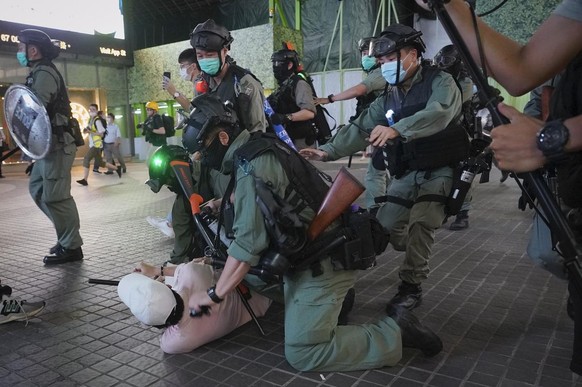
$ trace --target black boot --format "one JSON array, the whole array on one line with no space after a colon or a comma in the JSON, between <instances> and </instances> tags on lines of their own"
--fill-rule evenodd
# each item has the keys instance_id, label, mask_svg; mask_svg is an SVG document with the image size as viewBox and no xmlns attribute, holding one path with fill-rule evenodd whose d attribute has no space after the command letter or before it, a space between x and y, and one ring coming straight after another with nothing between
<instances>
[{"instance_id":1,"label":"black boot","mask_svg":"<svg viewBox=\"0 0 582 387\"><path fill-rule=\"evenodd\" d=\"M421 350L425 356L434 356L441 352L443 347L441 339L429 328L421 324L417 317L413 315L410 311L403 307L389 304L386 311L388 316L392 318L397 323L401 330L402 346Z\"/></svg>"},{"instance_id":2,"label":"black boot","mask_svg":"<svg viewBox=\"0 0 582 387\"><path fill-rule=\"evenodd\" d=\"M469 227L468 215L468 211L467 210L463 210L458 213L454 222L453 221L449 227L449 229L454 231L461 230L465 229Z\"/></svg>"},{"instance_id":3,"label":"black boot","mask_svg":"<svg viewBox=\"0 0 582 387\"><path fill-rule=\"evenodd\" d=\"M348 320L348 316L352 309L355 301L355 292L354 288L350 288L347 293L343 301L342 306L340 313L338 317L338 325L347 325Z\"/></svg>"},{"instance_id":4,"label":"black boot","mask_svg":"<svg viewBox=\"0 0 582 387\"><path fill-rule=\"evenodd\" d=\"M49 255L44 257L43 262L47 265L58 264L70 262L78 261L83 259L83 253L81 247L74 249L68 249L60 246L54 254L55 255Z\"/></svg>"},{"instance_id":5,"label":"black boot","mask_svg":"<svg viewBox=\"0 0 582 387\"><path fill-rule=\"evenodd\" d=\"M49 249L49 254L53 255L62 247L58 241L57 242L57 243Z\"/></svg>"},{"instance_id":6,"label":"black boot","mask_svg":"<svg viewBox=\"0 0 582 387\"><path fill-rule=\"evenodd\" d=\"M399 286L397 294L389 301L388 305L396 305L401 306L407 309L411 310L420 305L422 301L422 289L420 284L413 284L403 281Z\"/></svg>"}]
</instances>

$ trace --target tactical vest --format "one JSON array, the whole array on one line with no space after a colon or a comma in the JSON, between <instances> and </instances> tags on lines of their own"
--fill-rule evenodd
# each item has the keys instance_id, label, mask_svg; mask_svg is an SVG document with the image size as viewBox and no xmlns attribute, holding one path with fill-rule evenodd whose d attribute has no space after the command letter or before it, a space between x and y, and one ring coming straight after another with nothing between
<instances>
[{"instance_id":1,"label":"tactical vest","mask_svg":"<svg viewBox=\"0 0 582 387\"><path fill-rule=\"evenodd\" d=\"M283 114L289 114L297 112L301 110L299 106L296 103L294 96L296 87L299 81L303 80L299 75L294 74L282 83L279 89L278 89L267 98L271 106L276 113ZM292 140L303 139L310 136L315 138L315 134L313 124L313 120L308 120L306 121L295 121L287 123L285 127Z\"/></svg>"},{"instance_id":2,"label":"tactical vest","mask_svg":"<svg viewBox=\"0 0 582 387\"><path fill-rule=\"evenodd\" d=\"M54 78L57 85L57 92L53 99L47 103L46 108L49 118L54 126L54 118L57 113L62 115L67 118L71 116L71 111L70 102L65 84L55 65L50 60L42 59L32 70L26 81L26 86L31 87L36 76L39 72L44 71L50 74Z\"/></svg>"},{"instance_id":3,"label":"tactical vest","mask_svg":"<svg viewBox=\"0 0 582 387\"><path fill-rule=\"evenodd\" d=\"M230 62L227 72L216 89L210 91L210 93L216 93L223 102L230 101L233 105L239 119L241 129L245 129L250 130L250 124L248 121L248 112L250 111L251 103L251 97L242 91L240 83L242 78L247 75L251 76L260 83L260 82L250 71Z\"/></svg>"},{"instance_id":4,"label":"tactical vest","mask_svg":"<svg viewBox=\"0 0 582 387\"><path fill-rule=\"evenodd\" d=\"M552 95L550 106L550 112L548 121L560 118L567 119L582 114L582 51L570 63L562 75ZM557 165L558 190L559 195L566 205L574 208L578 208L582 207L582 151L570 153L567 159L564 163Z\"/></svg>"},{"instance_id":5,"label":"tactical vest","mask_svg":"<svg viewBox=\"0 0 582 387\"><path fill-rule=\"evenodd\" d=\"M442 130L432 135L407 142L395 141L393 145L387 145L387 153L391 159L388 164L393 166L397 169L390 171L397 179L410 170L432 170L446 166L454 166L459 162L467 158L469 154L469 143L467 135L464 129L459 123L459 117L456 117ZM406 95L396 86L385 94L384 101L384 111L393 110L393 118L396 123L403 118L409 117L424 109L432 93L432 83L441 70L435 68L422 66L422 81L413 84Z\"/></svg>"},{"instance_id":6,"label":"tactical vest","mask_svg":"<svg viewBox=\"0 0 582 387\"><path fill-rule=\"evenodd\" d=\"M163 120L161 116L157 113L155 113L145 121L144 125L146 129L144 132L146 137L145 140L155 146L161 146L167 144L166 135L162 134L154 133L152 129L157 129L163 126ZM155 123L158 121L159 125ZM158 119L160 120L156 120L156 116Z\"/></svg>"}]
</instances>

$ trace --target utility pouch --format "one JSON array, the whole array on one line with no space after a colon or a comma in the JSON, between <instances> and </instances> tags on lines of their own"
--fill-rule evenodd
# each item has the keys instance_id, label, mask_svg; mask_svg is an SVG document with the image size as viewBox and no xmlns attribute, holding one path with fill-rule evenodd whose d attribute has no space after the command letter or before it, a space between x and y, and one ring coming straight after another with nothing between
<instances>
[{"instance_id":1,"label":"utility pouch","mask_svg":"<svg viewBox=\"0 0 582 387\"><path fill-rule=\"evenodd\" d=\"M366 270L376 265L376 256L382 253L387 247L389 240L389 233L371 214L364 210L360 210L356 212L351 212L345 215L345 222L346 226L343 231L345 233L347 240L344 244L330 253L335 270Z\"/></svg>"},{"instance_id":2,"label":"utility pouch","mask_svg":"<svg viewBox=\"0 0 582 387\"><path fill-rule=\"evenodd\" d=\"M85 145L85 141L82 135L82 134L79 123L77 119L73 117L69 117L69 130L70 134L74 137L74 142L77 147Z\"/></svg>"}]
</instances>

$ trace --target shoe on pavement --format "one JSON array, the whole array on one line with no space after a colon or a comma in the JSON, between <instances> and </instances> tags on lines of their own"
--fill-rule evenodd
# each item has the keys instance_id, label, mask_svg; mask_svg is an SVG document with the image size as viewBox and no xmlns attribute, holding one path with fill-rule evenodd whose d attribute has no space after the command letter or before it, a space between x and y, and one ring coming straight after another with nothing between
<instances>
[{"instance_id":1,"label":"shoe on pavement","mask_svg":"<svg viewBox=\"0 0 582 387\"><path fill-rule=\"evenodd\" d=\"M107 171L103 173L106 175L111 175L115 172L111 171Z\"/></svg>"},{"instance_id":2,"label":"shoe on pavement","mask_svg":"<svg viewBox=\"0 0 582 387\"><path fill-rule=\"evenodd\" d=\"M45 265L49 265L65 263L83 260L83 254L81 246L75 249L68 249L61 246L53 255L49 255L44 257L43 261Z\"/></svg>"},{"instance_id":3,"label":"shoe on pavement","mask_svg":"<svg viewBox=\"0 0 582 387\"><path fill-rule=\"evenodd\" d=\"M389 301L388 306L392 305L396 305L401 306L409 310L411 310L420 305L422 301L422 289L420 284L413 284L403 281L402 281L398 288L397 294Z\"/></svg>"},{"instance_id":4,"label":"shoe on pavement","mask_svg":"<svg viewBox=\"0 0 582 387\"><path fill-rule=\"evenodd\" d=\"M49 249L49 254L55 254L58 250L58 249L62 247L58 241L56 244Z\"/></svg>"},{"instance_id":5,"label":"shoe on pavement","mask_svg":"<svg viewBox=\"0 0 582 387\"><path fill-rule=\"evenodd\" d=\"M121 166L118 166L116 170L117 173L119 178L121 178L122 174L122 170Z\"/></svg>"},{"instance_id":6,"label":"shoe on pavement","mask_svg":"<svg viewBox=\"0 0 582 387\"><path fill-rule=\"evenodd\" d=\"M166 218L162 218L150 216L149 216L145 218L147 222L154 227L158 228L160 231L168 237L173 238L175 237L174 230L169 224Z\"/></svg>"},{"instance_id":7,"label":"shoe on pavement","mask_svg":"<svg viewBox=\"0 0 582 387\"><path fill-rule=\"evenodd\" d=\"M124 174L127 173L126 167L124 167L123 166L122 171Z\"/></svg>"},{"instance_id":8,"label":"shoe on pavement","mask_svg":"<svg viewBox=\"0 0 582 387\"><path fill-rule=\"evenodd\" d=\"M88 182L84 179L80 179L82 180L77 180L76 182L81 185L86 186L88 185Z\"/></svg>"},{"instance_id":9,"label":"shoe on pavement","mask_svg":"<svg viewBox=\"0 0 582 387\"><path fill-rule=\"evenodd\" d=\"M98 169L93 169L93 172L98 174L102 174L101 173Z\"/></svg>"},{"instance_id":10,"label":"shoe on pavement","mask_svg":"<svg viewBox=\"0 0 582 387\"><path fill-rule=\"evenodd\" d=\"M457 215L455 220L453 221L449 227L449 230L456 231L465 229L469 228L468 211L460 211Z\"/></svg>"},{"instance_id":11,"label":"shoe on pavement","mask_svg":"<svg viewBox=\"0 0 582 387\"><path fill-rule=\"evenodd\" d=\"M430 329L422 324L414 314L407 309L401 306L389 304L386 309L387 315L395 321L401 330L402 346L421 350L425 356L431 357L436 355L442 351L443 347L441 339Z\"/></svg>"},{"instance_id":12,"label":"shoe on pavement","mask_svg":"<svg viewBox=\"0 0 582 387\"><path fill-rule=\"evenodd\" d=\"M43 310L46 304L44 301L38 302L30 302L6 295L2 295L1 297L0 310L0 324L7 323L13 321L24 321L28 322L28 319L36 315Z\"/></svg>"}]
</instances>

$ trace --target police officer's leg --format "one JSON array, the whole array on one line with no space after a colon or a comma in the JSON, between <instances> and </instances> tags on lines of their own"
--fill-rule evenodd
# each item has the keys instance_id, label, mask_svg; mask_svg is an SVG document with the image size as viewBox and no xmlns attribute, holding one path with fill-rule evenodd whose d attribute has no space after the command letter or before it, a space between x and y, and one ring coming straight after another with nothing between
<instances>
[{"instance_id":1,"label":"police officer's leg","mask_svg":"<svg viewBox=\"0 0 582 387\"><path fill-rule=\"evenodd\" d=\"M188 201L182 193L176 194L176 197L172 209L172 226L175 234L173 250L170 255L170 262L174 264L184 263L189 261L189 255L192 251L193 243L194 224L190 206Z\"/></svg>"},{"instance_id":2,"label":"police officer's leg","mask_svg":"<svg viewBox=\"0 0 582 387\"><path fill-rule=\"evenodd\" d=\"M411 172L398 179L392 179L391 183L386 192L386 195L399 198L403 203L387 202L383 203L378 210L376 217L384 227L390 231L390 242L396 251L404 251L407 243L407 230L410 212L405 203L412 203L417 194L414 178L415 172Z\"/></svg>"},{"instance_id":3,"label":"police officer's leg","mask_svg":"<svg viewBox=\"0 0 582 387\"><path fill-rule=\"evenodd\" d=\"M364 181L365 189L366 187L365 196L365 204L368 209L376 205L374 199L377 197L384 196L386 193L387 185L390 180L388 174L386 170L379 170L373 167L372 158L369 158L367 169Z\"/></svg>"},{"instance_id":4,"label":"police officer's leg","mask_svg":"<svg viewBox=\"0 0 582 387\"><path fill-rule=\"evenodd\" d=\"M54 225L54 222L49 211L46 206L42 201L44 185L44 180L46 165L45 159L40 159L35 161L34 166L30 174L29 183L29 192L32 198L35 203L39 208L51 221Z\"/></svg>"},{"instance_id":5,"label":"police officer's leg","mask_svg":"<svg viewBox=\"0 0 582 387\"><path fill-rule=\"evenodd\" d=\"M77 148L70 137L71 142L62 148L49 153L44 160L45 164L43 169L44 175L44 184L41 201L49 214L49 218L53 221L57 234L59 244L67 249L75 249L81 246L83 243L79 232L80 224L79 216L76 204L70 192L71 184L71 170Z\"/></svg>"},{"instance_id":6,"label":"police officer's leg","mask_svg":"<svg viewBox=\"0 0 582 387\"><path fill-rule=\"evenodd\" d=\"M427 278L429 271L429 259L434 241L434 231L440 227L445 216L445 204L435 201L422 201L415 204L411 209L408 232L408 241L406 251L405 259L401 267L400 276L403 281L414 284L420 284L423 279ZM452 168L444 167L431 172L429 177L422 172L416 173L416 181L419 186L418 197L426 195L439 195L447 197L450 191L452 183Z\"/></svg>"},{"instance_id":7,"label":"police officer's leg","mask_svg":"<svg viewBox=\"0 0 582 387\"><path fill-rule=\"evenodd\" d=\"M334 271L329 258L322 261L323 274L314 278L310 269L285 277L284 289L285 305L285 352L288 362L296 369L306 371L312 370L323 371L346 371L376 368L395 364L400 360L402 351L400 329L392 319L386 317L373 324L337 326L337 321L343 300L348 290L353 287L356 275L355 271Z\"/></svg>"}]
</instances>

